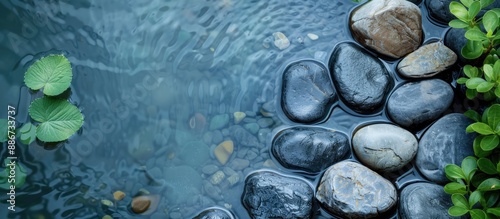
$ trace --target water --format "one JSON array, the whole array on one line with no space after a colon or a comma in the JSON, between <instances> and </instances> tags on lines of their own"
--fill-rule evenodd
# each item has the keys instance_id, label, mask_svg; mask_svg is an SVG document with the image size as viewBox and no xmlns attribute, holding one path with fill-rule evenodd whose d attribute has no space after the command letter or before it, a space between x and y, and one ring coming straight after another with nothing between
<instances>
[{"instance_id":1,"label":"water","mask_svg":"<svg viewBox=\"0 0 500 219\"><path fill-rule=\"evenodd\" d=\"M313 59L326 64L335 45L343 41L352 41L347 25L349 12L357 5L349 0L330 1L324 0L259 1L233 0L152 0L144 1L100 0L80 1L60 0L20 1L9 0L0 2L0 73L0 115L7 115L7 105L17 107L16 121L19 125L29 120L27 109L31 101L41 95L26 88L23 83L24 72L34 60L52 53L63 53L71 60L74 76L69 99L80 108L85 117L83 128L65 143L48 145L36 142L28 146L19 144L16 153L28 172L27 184L16 191L16 213L8 212L6 202L0 203L0 218L100 218L107 214L119 218L138 218L128 208L131 198L142 189L160 197L156 212L140 218L189 218L204 208L216 206L229 208L238 218L249 218L241 203L244 175L261 168L277 169L281 172L297 175L280 167L269 154L268 149L273 135L281 129L294 124L283 115L276 101L282 70L291 62L303 59ZM215 165L225 172L211 152L223 140L231 139L232 129L208 130L210 119L219 114L232 114L244 111L247 115L240 125L256 123L261 119L271 118L272 124L259 130L254 136L259 139L259 147L249 149L235 143L234 155L252 159L249 166L238 172L239 182L232 186L217 185L218 194L209 195L205 188L212 174L204 173L203 167ZM362 116L352 112L340 103L322 126L333 128L351 135L356 127L367 122L382 121L387 118L383 110L372 115ZM388 177L394 180L403 175L395 184L400 187L409 181L422 180L411 166ZM444 28L429 21L422 6L424 17L425 39L442 38ZM288 49L280 50L274 47L272 33L282 31L292 43ZM101 200L113 200L112 193L117 190L125 191L127 197L110 207L101 204ZM297 174L316 185L319 177ZM328 214L319 209L316 218L331 218ZM313 41L307 37L308 32L320 37ZM396 63L389 61L387 67L393 70ZM404 81L394 74L396 85ZM5 146L0 153L6 156Z\"/></svg>"}]
</instances>

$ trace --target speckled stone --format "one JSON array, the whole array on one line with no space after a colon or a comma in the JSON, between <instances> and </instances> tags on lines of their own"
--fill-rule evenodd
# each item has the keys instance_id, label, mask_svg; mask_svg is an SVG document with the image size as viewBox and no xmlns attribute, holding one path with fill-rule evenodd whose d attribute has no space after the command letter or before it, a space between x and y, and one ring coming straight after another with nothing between
<instances>
[{"instance_id":1,"label":"speckled stone","mask_svg":"<svg viewBox=\"0 0 500 219\"><path fill-rule=\"evenodd\" d=\"M360 164L350 161L343 161L333 165L327 169L320 181L316 194L316 199L321 203L324 208L332 213L340 215L349 218L368 218L375 217L387 211L397 203L397 193L395 187L387 180L375 172Z\"/></svg>"},{"instance_id":2,"label":"speckled stone","mask_svg":"<svg viewBox=\"0 0 500 219\"><path fill-rule=\"evenodd\" d=\"M242 201L250 216L254 219L283 218L291 218L302 219L311 218L312 214L313 200L314 191L306 182L300 179L286 176L270 171L260 171L252 174L246 178L244 191Z\"/></svg>"},{"instance_id":3,"label":"speckled stone","mask_svg":"<svg viewBox=\"0 0 500 219\"><path fill-rule=\"evenodd\" d=\"M394 125L388 124L372 124L359 129L354 135L352 142L354 151L360 161L367 166L373 169L388 172L398 170L410 162L416 154L418 146L417 140L413 134L406 130Z\"/></svg>"},{"instance_id":4,"label":"speckled stone","mask_svg":"<svg viewBox=\"0 0 500 219\"><path fill-rule=\"evenodd\" d=\"M387 111L391 119L398 124L407 128L417 128L422 125L437 119L441 114L445 112L451 104L454 96L454 92L449 84L439 79L430 79L420 81L407 83L402 86L397 88L389 98L387 105Z\"/></svg>"},{"instance_id":5,"label":"speckled stone","mask_svg":"<svg viewBox=\"0 0 500 219\"><path fill-rule=\"evenodd\" d=\"M281 103L284 112L289 119L295 122L304 123L311 123L318 122L326 118L336 97L336 93L335 92L327 70L323 65L315 61L309 61L300 61L292 64L286 68L283 77Z\"/></svg>"},{"instance_id":6,"label":"speckled stone","mask_svg":"<svg viewBox=\"0 0 500 219\"><path fill-rule=\"evenodd\" d=\"M453 217L448 214L448 210L453 204L451 201L450 195L445 193L443 186L429 183L412 183L404 188L401 192L399 204L399 214L401 219L412 219L447 218L451 219L457 217Z\"/></svg>"},{"instance_id":7,"label":"speckled stone","mask_svg":"<svg viewBox=\"0 0 500 219\"><path fill-rule=\"evenodd\" d=\"M457 55L450 49L443 44L440 40L439 42L431 43L423 46L408 55L399 63L397 67L398 71L402 76L410 78L424 78L431 77L447 69L455 63L457 59Z\"/></svg>"},{"instance_id":8,"label":"speckled stone","mask_svg":"<svg viewBox=\"0 0 500 219\"><path fill-rule=\"evenodd\" d=\"M460 165L462 160L466 157L474 154L472 148L473 142L476 135L472 133L466 133L465 128L473 122L462 114L458 113L453 113L444 116L434 123L423 135L420 140L416 160L416 166L425 177L434 182L439 183L447 183L449 181L445 175L444 168L447 164L455 164Z\"/></svg>"}]
</instances>

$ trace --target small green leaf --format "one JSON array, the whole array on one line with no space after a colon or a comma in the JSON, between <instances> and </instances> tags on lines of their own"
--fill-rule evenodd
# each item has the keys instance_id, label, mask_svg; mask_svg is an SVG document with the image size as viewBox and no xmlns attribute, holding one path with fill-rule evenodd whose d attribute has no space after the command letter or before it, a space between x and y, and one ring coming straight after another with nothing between
<instances>
[{"instance_id":1,"label":"small green leaf","mask_svg":"<svg viewBox=\"0 0 500 219\"><path fill-rule=\"evenodd\" d=\"M496 97L499 98L500 98L500 86L498 86L496 87L494 92Z\"/></svg>"},{"instance_id":2,"label":"small green leaf","mask_svg":"<svg viewBox=\"0 0 500 219\"><path fill-rule=\"evenodd\" d=\"M472 100L472 98L473 100L476 95L477 97L477 91L474 89L467 89L466 92L466 96L467 98Z\"/></svg>"},{"instance_id":3,"label":"small green leaf","mask_svg":"<svg viewBox=\"0 0 500 219\"><path fill-rule=\"evenodd\" d=\"M496 192L487 192L483 193L484 196L486 201L485 205L482 206L489 208L494 206L497 202L500 196L500 193Z\"/></svg>"},{"instance_id":4,"label":"small green leaf","mask_svg":"<svg viewBox=\"0 0 500 219\"><path fill-rule=\"evenodd\" d=\"M467 181L468 182L474 173L477 169L477 162L476 158L472 156L468 156L462 160L461 167L462 170Z\"/></svg>"},{"instance_id":5,"label":"small green leaf","mask_svg":"<svg viewBox=\"0 0 500 219\"><path fill-rule=\"evenodd\" d=\"M450 21L448 25L453 28L464 28L469 27L469 24L462 21L458 19L453 19L455 20Z\"/></svg>"},{"instance_id":6,"label":"small green leaf","mask_svg":"<svg viewBox=\"0 0 500 219\"><path fill-rule=\"evenodd\" d=\"M487 64L483 65L483 71L485 75L486 80L489 81L494 81L495 79L493 71L493 67L491 65Z\"/></svg>"},{"instance_id":7,"label":"small green leaf","mask_svg":"<svg viewBox=\"0 0 500 219\"><path fill-rule=\"evenodd\" d=\"M499 142L499 138L498 135L494 134L490 135L488 135L483 138L480 144L481 148L485 151L490 151L494 149L498 146Z\"/></svg>"},{"instance_id":8,"label":"small green leaf","mask_svg":"<svg viewBox=\"0 0 500 219\"><path fill-rule=\"evenodd\" d=\"M8 140L8 120L4 119L0 119L0 143L5 142Z\"/></svg>"},{"instance_id":9,"label":"small green leaf","mask_svg":"<svg viewBox=\"0 0 500 219\"><path fill-rule=\"evenodd\" d=\"M487 135L494 134L494 132L491 127L487 124L480 122L475 122L467 127L468 130L469 128L482 135Z\"/></svg>"},{"instance_id":10,"label":"small green leaf","mask_svg":"<svg viewBox=\"0 0 500 219\"><path fill-rule=\"evenodd\" d=\"M26 179L27 173L23 165L22 166L19 160L15 160L5 159L4 162L5 167L4 171L0 172L0 184L0 188L8 190L9 188L10 190L10 185L14 185L17 188L21 188L24 184ZM15 169L15 176L11 182L10 184L8 180L7 179L9 178L10 174L10 166L13 166Z\"/></svg>"},{"instance_id":11,"label":"small green leaf","mask_svg":"<svg viewBox=\"0 0 500 219\"><path fill-rule=\"evenodd\" d=\"M73 105L66 100L54 99L47 97L43 97L33 101L29 108L29 115L35 120L42 123L36 128L36 135L41 141L48 142L56 142L66 140L77 131L80 129L83 123L83 116L77 107Z\"/></svg>"},{"instance_id":12,"label":"small green leaf","mask_svg":"<svg viewBox=\"0 0 500 219\"><path fill-rule=\"evenodd\" d=\"M494 178L491 178L487 179L480 184L477 189L479 191L490 191L499 190L500 188L500 179Z\"/></svg>"},{"instance_id":13,"label":"small green leaf","mask_svg":"<svg viewBox=\"0 0 500 219\"><path fill-rule=\"evenodd\" d=\"M474 191L469 197L469 205L472 209L474 205L479 202L479 201L482 197L481 192L477 191Z\"/></svg>"},{"instance_id":14,"label":"small green leaf","mask_svg":"<svg viewBox=\"0 0 500 219\"><path fill-rule=\"evenodd\" d=\"M462 184L455 182L450 182L444 186L444 191L448 194L460 194L464 195L467 194L466 186Z\"/></svg>"},{"instance_id":15,"label":"small green leaf","mask_svg":"<svg viewBox=\"0 0 500 219\"><path fill-rule=\"evenodd\" d=\"M487 115L487 121L491 128L496 129L500 124L500 104L492 104L488 109L486 113Z\"/></svg>"},{"instance_id":16,"label":"small green leaf","mask_svg":"<svg viewBox=\"0 0 500 219\"><path fill-rule=\"evenodd\" d=\"M489 91L494 87L495 83L491 82L483 82L479 84L476 88L476 90L480 93L485 93Z\"/></svg>"},{"instance_id":17,"label":"small green leaf","mask_svg":"<svg viewBox=\"0 0 500 219\"><path fill-rule=\"evenodd\" d=\"M468 12L467 10L461 3L452 1L449 6L449 9L452 14L459 19L465 22L467 22L469 21L468 16Z\"/></svg>"},{"instance_id":18,"label":"small green leaf","mask_svg":"<svg viewBox=\"0 0 500 219\"><path fill-rule=\"evenodd\" d=\"M476 89L481 83L486 82L483 78L475 77L470 79L466 82L466 84L467 88L472 89Z\"/></svg>"},{"instance_id":19,"label":"small green leaf","mask_svg":"<svg viewBox=\"0 0 500 219\"><path fill-rule=\"evenodd\" d=\"M449 208L448 213L448 214L452 216L457 217L461 216L467 213L470 210L461 207L455 206L453 206Z\"/></svg>"},{"instance_id":20,"label":"small green leaf","mask_svg":"<svg viewBox=\"0 0 500 219\"><path fill-rule=\"evenodd\" d=\"M464 174L462 169L456 165L454 164L449 164L445 166L445 172L448 177L452 179L464 179L466 178Z\"/></svg>"},{"instance_id":21,"label":"small green leaf","mask_svg":"<svg viewBox=\"0 0 500 219\"><path fill-rule=\"evenodd\" d=\"M486 8L488 6L494 2L496 0L480 0L481 8L482 9Z\"/></svg>"},{"instance_id":22,"label":"small green leaf","mask_svg":"<svg viewBox=\"0 0 500 219\"><path fill-rule=\"evenodd\" d=\"M35 126L30 123L26 123L23 127L28 127L25 129L30 129L26 132L21 132L20 139L20 140L23 144L28 145L32 143L32 142L36 140L36 126Z\"/></svg>"},{"instance_id":23,"label":"small green leaf","mask_svg":"<svg viewBox=\"0 0 500 219\"><path fill-rule=\"evenodd\" d=\"M482 22L486 31L488 32L492 32L498 27L499 23L499 21L498 17L495 12L491 11L488 11L483 15Z\"/></svg>"},{"instance_id":24,"label":"small green leaf","mask_svg":"<svg viewBox=\"0 0 500 219\"><path fill-rule=\"evenodd\" d=\"M25 75L24 80L25 84L31 89L36 90L43 88L43 93L47 95L52 96L58 95L65 91L70 85L72 78L72 71L70 62L62 55L51 55L44 57L32 64L28 69Z\"/></svg>"},{"instance_id":25,"label":"small green leaf","mask_svg":"<svg viewBox=\"0 0 500 219\"><path fill-rule=\"evenodd\" d=\"M467 82L468 78L462 77L458 79L457 78L457 83L460 84L465 84Z\"/></svg>"},{"instance_id":26,"label":"small green leaf","mask_svg":"<svg viewBox=\"0 0 500 219\"><path fill-rule=\"evenodd\" d=\"M485 157L491 154L491 151L487 151L483 150L480 146L480 142L481 142L484 136L478 136L474 139L473 146L474 154L478 157Z\"/></svg>"},{"instance_id":27,"label":"small green leaf","mask_svg":"<svg viewBox=\"0 0 500 219\"><path fill-rule=\"evenodd\" d=\"M477 68L470 65L467 65L463 67L464 74L468 77L470 78L477 77L478 77L478 70Z\"/></svg>"},{"instance_id":28,"label":"small green leaf","mask_svg":"<svg viewBox=\"0 0 500 219\"><path fill-rule=\"evenodd\" d=\"M19 130L21 133L25 133L29 132L32 128L33 126L32 124L28 122L29 123L25 123Z\"/></svg>"},{"instance_id":29,"label":"small green leaf","mask_svg":"<svg viewBox=\"0 0 500 219\"><path fill-rule=\"evenodd\" d=\"M494 175L492 174L497 174L496 168L492 161L486 158L480 158L479 160L478 158L477 164L480 170L487 174Z\"/></svg>"},{"instance_id":30,"label":"small green leaf","mask_svg":"<svg viewBox=\"0 0 500 219\"><path fill-rule=\"evenodd\" d=\"M460 207L467 209L470 209L469 204L467 200L464 196L465 195L457 194L453 194L451 197L452 201L455 206Z\"/></svg>"},{"instance_id":31,"label":"small green leaf","mask_svg":"<svg viewBox=\"0 0 500 219\"><path fill-rule=\"evenodd\" d=\"M466 7L470 7L470 5L475 1L473 0L460 0L461 3Z\"/></svg>"},{"instance_id":32,"label":"small green leaf","mask_svg":"<svg viewBox=\"0 0 500 219\"><path fill-rule=\"evenodd\" d=\"M469 211L470 214L472 219L486 219L487 217L486 213L483 210L479 209L473 209Z\"/></svg>"},{"instance_id":33,"label":"small green leaf","mask_svg":"<svg viewBox=\"0 0 500 219\"><path fill-rule=\"evenodd\" d=\"M488 40L486 34L481 31L477 29L470 29L465 33L465 37L470 40L473 41L477 41Z\"/></svg>"},{"instance_id":34,"label":"small green leaf","mask_svg":"<svg viewBox=\"0 0 500 219\"><path fill-rule=\"evenodd\" d=\"M495 99L496 98L493 90L490 90L490 91L483 93L483 99L486 101L491 101Z\"/></svg>"},{"instance_id":35,"label":"small green leaf","mask_svg":"<svg viewBox=\"0 0 500 219\"><path fill-rule=\"evenodd\" d=\"M481 41L473 41L469 40L465 43L467 44L462 48L461 53L464 58L469 59L476 59L480 57L483 53L483 46Z\"/></svg>"},{"instance_id":36,"label":"small green leaf","mask_svg":"<svg viewBox=\"0 0 500 219\"><path fill-rule=\"evenodd\" d=\"M464 115L469 118L475 121L476 122L481 122L481 115L475 111L473 110L469 110L465 112Z\"/></svg>"},{"instance_id":37,"label":"small green leaf","mask_svg":"<svg viewBox=\"0 0 500 219\"><path fill-rule=\"evenodd\" d=\"M476 1L475 1L470 5L468 13L469 19L471 19L475 18L477 14L478 14L481 9L481 5L480 2Z\"/></svg>"},{"instance_id":38,"label":"small green leaf","mask_svg":"<svg viewBox=\"0 0 500 219\"><path fill-rule=\"evenodd\" d=\"M500 207L495 207L497 208L488 208L487 211L486 209L487 213L492 214L496 216L500 216Z\"/></svg>"}]
</instances>

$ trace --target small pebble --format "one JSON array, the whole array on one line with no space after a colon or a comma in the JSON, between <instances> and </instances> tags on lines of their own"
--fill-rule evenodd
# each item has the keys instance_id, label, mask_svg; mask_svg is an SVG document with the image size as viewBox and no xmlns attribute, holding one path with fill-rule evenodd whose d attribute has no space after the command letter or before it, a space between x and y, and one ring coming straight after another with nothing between
<instances>
[{"instance_id":1,"label":"small pebble","mask_svg":"<svg viewBox=\"0 0 500 219\"><path fill-rule=\"evenodd\" d=\"M234 117L234 123L237 124L241 121L246 117L246 114L243 112L235 112L233 113Z\"/></svg>"},{"instance_id":2,"label":"small pebble","mask_svg":"<svg viewBox=\"0 0 500 219\"><path fill-rule=\"evenodd\" d=\"M141 196L139 196L134 198L133 199L131 205L132 207L132 211L135 213L139 213L137 214L143 213L148 210L149 206L151 205L151 201L145 197Z\"/></svg>"},{"instance_id":3,"label":"small pebble","mask_svg":"<svg viewBox=\"0 0 500 219\"><path fill-rule=\"evenodd\" d=\"M308 38L309 38L314 41L315 40L317 40L319 38L318 35L311 33L309 33L307 34Z\"/></svg>"},{"instance_id":4,"label":"small pebble","mask_svg":"<svg viewBox=\"0 0 500 219\"><path fill-rule=\"evenodd\" d=\"M213 185L217 185L221 183L224 180L225 176L224 172L219 170L220 171L215 172L210 179L210 181Z\"/></svg>"},{"instance_id":5,"label":"small pebble","mask_svg":"<svg viewBox=\"0 0 500 219\"><path fill-rule=\"evenodd\" d=\"M108 215L106 215L101 218L103 219L113 219L112 216Z\"/></svg>"},{"instance_id":6,"label":"small pebble","mask_svg":"<svg viewBox=\"0 0 500 219\"><path fill-rule=\"evenodd\" d=\"M289 47L290 46L290 42L286 36L286 35L281 32L277 32L273 33L274 40L274 44L278 49L283 50Z\"/></svg>"},{"instance_id":7,"label":"small pebble","mask_svg":"<svg viewBox=\"0 0 500 219\"><path fill-rule=\"evenodd\" d=\"M114 199L118 201L122 200L125 196L125 193L121 191L115 191L113 194Z\"/></svg>"},{"instance_id":8,"label":"small pebble","mask_svg":"<svg viewBox=\"0 0 500 219\"><path fill-rule=\"evenodd\" d=\"M103 200L101 200L101 202L102 204L110 207L113 206L113 202L109 200L105 199Z\"/></svg>"},{"instance_id":9,"label":"small pebble","mask_svg":"<svg viewBox=\"0 0 500 219\"><path fill-rule=\"evenodd\" d=\"M230 157L234 150L234 146L232 141L230 140L228 140L221 143L215 148L214 153L215 156L219 162L223 165L225 165Z\"/></svg>"}]
</instances>

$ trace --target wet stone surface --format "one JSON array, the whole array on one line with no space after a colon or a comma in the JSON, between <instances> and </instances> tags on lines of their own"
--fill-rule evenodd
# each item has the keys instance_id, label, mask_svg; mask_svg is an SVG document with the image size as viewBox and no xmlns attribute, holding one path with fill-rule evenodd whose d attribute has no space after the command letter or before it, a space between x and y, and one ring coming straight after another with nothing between
<instances>
[{"instance_id":1,"label":"wet stone surface","mask_svg":"<svg viewBox=\"0 0 500 219\"><path fill-rule=\"evenodd\" d=\"M266 171L262 171L251 174L246 178L244 192L242 198L242 202L252 218L258 219L277 218L309 218L312 216L312 212L314 191L305 181L295 178L288 177L274 172Z\"/></svg>"},{"instance_id":2,"label":"wet stone surface","mask_svg":"<svg viewBox=\"0 0 500 219\"><path fill-rule=\"evenodd\" d=\"M375 172L360 164L352 161L343 161L333 165L326 170L319 183L315 197L322 205L326 209L332 213L340 215L349 218L368 218L375 217L387 211L397 203L397 195L395 187L387 180Z\"/></svg>"},{"instance_id":3,"label":"wet stone surface","mask_svg":"<svg viewBox=\"0 0 500 219\"><path fill-rule=\"evenodd\" d=\"M425 3L429 12L430 12L431 17L438 21L446 24L452 20L457 18L449 11L449 7L450 3L454 0L425 0ZM484 9L479 12L478 16L482 16L487 10L494 8L499 8L500 6L500 1L493 1L493 3Z\"/></svg>"},{"instance_id":4,"label":"wet stone surface","mask_svg":"<svg viewBox=\"0 0 500 219\"><path fill-rule=\"evenodd\" d=\"M204 210L193 218L194 219L234 219L234 217L232 213L226 210L218 208L210 208Z\"/></svg>"},{"instance_id":5,"label":"wet stone surface","mask_svg":"<svg viewBox=\"0 0 500 219\"><path fill-rule=\"evenodd\" d=\"M352 43L342 43L337 45L331 56L329 65L333 80L338 93L349 107L356 111L363 113L370 113L379 108L384 103L386 95L392 86L392 80L388 72L380 60L373 56L362 48Z\"/></svg>"},{"instance_id":6,"label":"wet stone surface","mask_svg":"<svg viewBox=\"0 0 500 219\"><path fill-rule=\"evenodd\" d=\"M410 162L416 154L418 146L417 140L413 134L406 130L394 125L388 124L372 124L359 129L354 135L352 141L354 151L358 159L364 164L373 169L388 172L398 170Z\"/></svg>"},{"instance_id":7,"label":"wet stone surface","mask_svg":"<svg viewBox=\"0 0 500 219\"><path fill-rule=\"evenodd\" d=\"M435 42L423 46L408 55L398 64L397 68L399 73L405 77L412 78L424 78L431 77L447 69L455 63L457 59L457 55L450 49L443 44L443 42Z\"/></svg>"},{"instance_id":8,"label":"wet stone surface","mask_svg":"<svg viewBox=\"0 0 500 219\"><path fill-rule=\"evenodd\" d=\"M455 218L457 217L452 217L448 214L448 210L453 204L449 195L444 192L443 186L429 183L414 183L405 187L400 193L399 210L400 219L418 219L441 218Z\"/></svg>"},{"instance_id":9,"label":"wet stone surface","mask_svg":"<svg viewBox=\"0 0 500 219\"><path fill-rule=\"evenodd\" d=\"M449 84L439 79L431 79L414 82L410 82L398 87L388 99L387 107L387 111L391 119L398 124L404 127L411 128L420 128L420 126L436 119L451 105L454 95L452 88Z\"/></svg>"},{"instance_id":10,"label":"wet stone surface","mask_svg":"<svg viewBox=\"0 0 500 219\"><path fill-rule=\"evenodd\" d=\"M322 64L314 61L301 61L292 64L286 69L283 75L282 96L282 102L283 109L288 118L295 122L308 123L313 123L322 120L327 116L336 96L334 89L327 70Z\"/></svg>"},{"instance_id":11,"label":"wet stone surface","mask_svg":"<svg viewBox=\"0 0 500 219\"><path fill-rule=\"evenodd\" d=\"M339 161L346 158L350 151L350 147L348 138L345 134L331 130L321 128L307 127L293 127L281 131L276 135L271 147L271 150L276 159L286 168L302 170L313 173L318 172Z\"/></svg>"},{"instance_id":12,"label":"wet stone surface","mask_svg":"<svg viewBox=\"0 0 500 219\"><path fill-rule=\"evenodd\" d=\"M416 165L423 175L430 180L437 183L445 183L449 181L446 177L444 171L444 167L448 164L455 164L460 165L461 161L467 156L473 155L472 146L475 136L475 134L465 132L466 127L473 122L462 114L457 113L453 113L444 116L434 123L423 135L420 140L416 160Z\"/></svg>"},{"instance_id":13,"label":"wet stone surface","mask_svg":"<svg viewBox=\"0 0 500 219\"><path fill-rule=\"evenodd\" d=\"M458 56L459 61L463 63L467 63L471 62L471 61L464 58L461 54L461 50L465 45L467 41L468 40L464 37L465 31L466 33L465 29L451 28L446 32L446 34L444 40L445 45L455 52Z\"/></svg>"}]
</instances>

